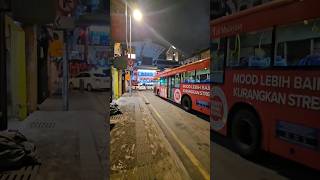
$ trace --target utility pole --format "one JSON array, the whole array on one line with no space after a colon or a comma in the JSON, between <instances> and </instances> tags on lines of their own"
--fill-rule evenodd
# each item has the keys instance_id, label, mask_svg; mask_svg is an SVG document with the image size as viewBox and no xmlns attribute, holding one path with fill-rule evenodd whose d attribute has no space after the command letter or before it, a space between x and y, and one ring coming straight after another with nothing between
<instances>
[{"instance_id":1,"label":"utility pole","mask_svg":"<svg viewBox=\"0 0 320 180\"><path fill-rule=\"evenodd\" d=\"M129 27L130 25L129 29L130 33L129 38L129 62L133 61L132 60L132 48L131 43L132 45L132 38L131 40L132 34L132 26L131 21L132 23L131 18L132 20L131 15L130 13L130 15L129 18L130 16L129 25L130 23ZM133 72L131 66L130 69L130 82L129 80L130 84L129 82L130 86L129 90L130 92L130 96L132 96L132 76Z\"/></svg>"},{"instance_id":2,"label":"utility pole","mask_svg":"<svg viewBox=\"0 0 320 180\"><path fill-rule=\"evenodd\" d=\"M0 7L0 100L0 131L5 130L6 130L8 125L7 118L7 84L6 59L5 32L5 9L2 9L2 7Z\"/></svg>"},{"instance_id":3,"label":"utility pole","mask_svg":"<svg viewBox=\"0 0 320 180\"><path fill-rule=\"evenodd\" d=\"M127 1L125 5L126 5L125 13L126 21L126 46L128 51L128 31L127 28L128 30L127 24L128 22L127 21L128 17L127 19L128 13L128 8Z\"/></svg>"},{"instance_id":4,"label":"utility pole","mask_svg":"<svg viewBox=\"0 0 320 180\"><path fill-rule=\"evenodd\" d=\"M68 85L69 84L68 79L69 70L68 66L69 58L69 32L68 30L64 30L65 40L65 54L63 60L63 86L62 90L63 96L63 106L65 111L68 111L69 109Z\"/></svg>"},{"instance_id":5,"label":"utility pole","mask_svg":"<svg viewBox=\"0 0 320 180\"><path fill-rule=\"evenodd\" d=\"M127 53L127 57L129 54L129 62L131 62L131 15L129 15L129 43L128 40L128 5L126 1L125 18L126 16L126 41ZM130 74L129 87L129 93L131 97L132 95L132 70L129 68L127 68L127 72L128 70ZM128 61L127 64L129 64Z\"/></svg>"}]
</instances>

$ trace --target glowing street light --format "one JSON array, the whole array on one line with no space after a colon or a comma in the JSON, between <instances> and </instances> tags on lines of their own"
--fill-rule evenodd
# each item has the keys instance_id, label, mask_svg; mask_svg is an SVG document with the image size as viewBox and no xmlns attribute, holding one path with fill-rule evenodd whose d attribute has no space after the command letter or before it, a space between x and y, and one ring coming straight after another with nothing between
<instances>
[{"instance_id":1,"label":"glowing street light","mask_svg":"<svg viewBox=\"0 0 320 180\"><path fill-rule=\"evenodd\" d=\"M134 10L133 11L133 16L136 21L140 22L142 20L143 16L140 10L136 9Z\"/></svg>"},{"instance_id":2,"label":"glowing street light","mask_svg":"<svg viewBox=\"0 0 320 180\"><path fill-rule=\"evenodd\" d=\"M131 38L132 34L132 21L131 23L132 15L134 19L139 22L142 21L143 15L140 10L136 9L133 10L132 13L129 14L129 46L128 48L127 25L127 18L128 14L127 11L128 6L126 2L126 5L126 34L127 50L129 47L129 60L131 63L133 58L132 49L132 42ZM130 78L129 84L129 88L130 96L132 96L132 79ZM130 70L130 74L132 74L132 67L128 70Z\"/></svg>"}]
</instances>

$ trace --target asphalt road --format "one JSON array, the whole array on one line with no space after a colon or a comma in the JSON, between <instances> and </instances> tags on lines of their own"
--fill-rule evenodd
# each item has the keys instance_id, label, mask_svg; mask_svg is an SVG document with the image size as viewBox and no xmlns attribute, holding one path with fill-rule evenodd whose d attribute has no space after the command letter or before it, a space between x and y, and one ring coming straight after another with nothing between
<instances>
[{"instance_id":1,"label":"asphalt road","mask_svg":"<svg viewBox=\"0 0 320 180\"><path fill-rule=\"evenodd\" d=\"M189 113L185 111L176 105L156 96L150 91L140 91L139 95L144 98L148 105L154 117L157 121L169 142L179 157L192 179L210 179L210 135L209 118L203 115L199 114L195 114Z\"/></svg>"},{"instance_id":2,"label":"asphalt road","mask_svg":"<svg viewBox=\"0 0 320 180\"><path fill-rule=\"evenodd\" d=\"M140 91L139 95L145 99L148 103L147 104L170 144L176 152L192 179L205 179L205 175L210 175L210 161L212 162L211 179L218 180L237 180L241 179L250 180L280 180L284 179L303 180L316 180L320 179L320 173L302 165L282 158L266 152L262 152L259 159L252 160L246 159L240 156L235 152L229 139L214 132L210 133L209 122L209 118L204 115L195 112L191 113L186 112L176 105L168 101L158 97L149 91ZM93 110L103 114L105 111L105 100L108 95L106 92L86 92L82 93L75 91L72 95L70 102L71 109L76 110ZM210 157L210 142L212 151Z\"/></svg>"},{"instance_id":3,"label":"asphalt road","mask_svg":"<svg viewBox=\"0 0 320 180\"><path fill-rule=\"evenodd\" d=\"M299 180L316 180L320 179L320 173L312 169L302 165L267 152L261 152L259 157L255 159L246 159L240 156L234 149L232 145L231 140L221 135L211 131L211 139L213 166L213 179L218 180L237 180L241 179L250 180L282 180L286 179Z\"/></svg>"},{"instance_id":4,"label":"asphalt road","mask_svg":"<svg viewBox=\"0 0 320 180\"><path fill-rule=\"evenodd\" d=\"M130 96L129 94L125 94L115 102L119 105L120 110L122 114L111 116L110 122L115 125L111 131L110 152L110 179L158 179L191 180L190 176L172 147L165 136L144 100L144 99L135 92Z\"/></svg>"}]
</instances>

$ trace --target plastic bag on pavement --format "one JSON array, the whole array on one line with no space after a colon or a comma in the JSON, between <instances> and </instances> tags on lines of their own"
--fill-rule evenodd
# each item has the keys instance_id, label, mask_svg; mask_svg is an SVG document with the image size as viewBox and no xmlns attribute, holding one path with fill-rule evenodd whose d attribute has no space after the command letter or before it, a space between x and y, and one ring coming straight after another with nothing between
<instances>
[{"instance_id":1,"label":"plastic bag on pavement","mask_svg":"<svg viewBox=\"0 0 320 180\"><path fill-rule=\"evenodd\" d=\"M11 131L7 132L0 132L0 168L1 170L12 169L21 168L19 167L30 165L40 164L39 161L36 156L36 149L35 145L31 142L27 140L27 139L24 135L17 131Z\"/></svg>"},{"instance_id":2,"label":"plastic bag on pavement","mask_svg":"<svg viewBox=\"0 0 320 180\"><path fill-rule=\"evenodd\" d=\"M121 114L123 113L121 112L120 109L116 103L110 103L110 116Z\"/></svg>"}]
</instances>

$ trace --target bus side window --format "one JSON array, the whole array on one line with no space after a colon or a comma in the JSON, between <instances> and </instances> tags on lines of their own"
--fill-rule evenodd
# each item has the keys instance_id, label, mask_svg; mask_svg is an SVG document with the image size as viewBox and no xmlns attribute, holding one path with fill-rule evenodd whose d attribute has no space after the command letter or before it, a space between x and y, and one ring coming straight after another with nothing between
<instances>
[{"instance_id":1,"label":"bus side window","mask_svg":"<svg viewBox=\"0 0 320 180\"><path fill-rule=\"evenodd\" d=\"M233 36L235 37L230 37L228 38L228 42L227 59L227 66L232 67L236 66L240 66L241 62L240 64L239 49L239 45L238 40L239 42L239 36Z\"/></svg>"},{"instance_id":2,"label":"bus side window","mask_svg":"<svg viewBox=\"0 0 320 180\"><path fill-rule=\"evenodd\" d=\"M228 38L227 48L227 67L256 67L260 68L269 67L271 63L272 45L272 29L270 28L265 30L247 33L245 33Z\"/></svg>"},{"instance_id":3,"label":"bus side window","mask_svg":"<svg viewBox=\"0 0 320 180\"><path fill-rule=\"evenodd\" d=\"M210 72L208 68L204 69L198 70L196 72L197 79L196 77L196 82L199 83L206 83L210 82L209 75Z\"/></svg>"},{"instance_id":4,"label":"bus side window","mask_svg":"<svg viewBox=\"0 0 320 180\"><path fill-rule=\"evenodd\" d=\"M181 79L181 75L180 74L176 74L175 77L175 86L174 84L175 88L180 88Z\"/></svg>"},{"instance_id":5,"label":"bus side window","mask_svg":"<svg viewBox=\"0 0 320 180\"><path fill-rule=\"evenodd\" d=\"M184 77L184 81L182 82L187 83L195 83L196 82L195 71L196 70L192 71L185 72Z\"/></svg>"},{"instance_id":6,"label":"bus side window","mask_svg":"<svg viewBox=\"0 0 320 180\"><path fill-rule=\"evenodd\" d=\"M286 44L282 42L283 43L280 43L276 44L276 56L274 62L274 66L287 66L287 59L285 51L286 47Z\"/></svg>"},{"instance_id":7,"label":"bus side window","mask_svg":"<svg viewBox=\"0 0 320 180\"><path fill-rule=\"evenodd\" d=\"M167 78L166 77L162 77L161 79L160 77L160 86L167 86Z\"/></svg>"},{"instance_id":8,"label":"bus side window","mask_svg":"<svg viewBox=\"0 0 320 180\"><path fill-rule=\"evenodd\" d=\"M213 40L210 44L211 54L210 71L210 81L214 83L223 83L224 81L224 69L226 50L226 39L215 39L217 40Z\"/></svg>"},{"instance_id":9,"label":"bus side window","mask_svg":"<svg viewBox=\"0 0 320 180\"><path fill-rule=\"evenodd\" d=\"M320 24L320 19L307 20L298 23L282 26L276 27L276 55L275 59L274 66L320 66L320 29L319 22Z\"/></svg>"}]
</instances>

